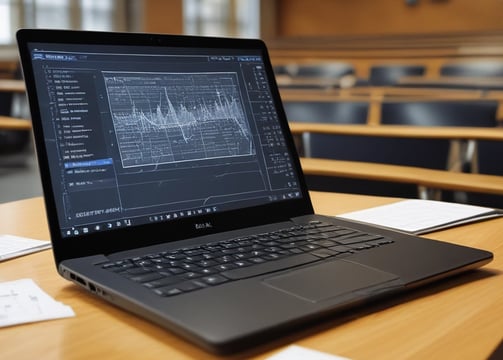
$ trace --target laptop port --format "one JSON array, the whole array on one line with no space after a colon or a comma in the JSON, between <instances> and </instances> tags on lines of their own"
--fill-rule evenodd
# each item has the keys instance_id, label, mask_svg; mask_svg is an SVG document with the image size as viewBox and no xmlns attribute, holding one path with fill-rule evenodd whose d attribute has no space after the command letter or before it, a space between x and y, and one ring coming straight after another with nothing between
<instances>
[{"instance_id":1,"label":"laptop port","mask_svg":"<svg viewBox=\"0 0 503 360\"><path fill-rule=\"evenodd\" d=\"M87 286L87 283L81 278L72 273L70 273L70 278L75 281L76 281L85 286Z\"/></svg>"}]
</instances>

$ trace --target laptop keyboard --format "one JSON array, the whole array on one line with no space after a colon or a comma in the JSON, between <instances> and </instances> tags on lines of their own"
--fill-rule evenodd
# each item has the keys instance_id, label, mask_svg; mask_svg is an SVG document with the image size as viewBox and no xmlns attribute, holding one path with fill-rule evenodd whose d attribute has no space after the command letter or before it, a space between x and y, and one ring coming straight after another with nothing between
<instances>
[{"instance_id":1,"label":"laptop keyboard","mask_svg":"<svg viewBox=\"0 0 503 360\"><path fill-rule=\"evenodd\" d=\"M255 276L314 262L327 258L344 255L392 243L394 241L379 235L371 234L348 228L316 221L305 225L298 225L277 231L242 237L198 246L163 252L101 264L102 268L119 274L150 289L160 296L166 297Z\"/></svg>"}]
</instances>

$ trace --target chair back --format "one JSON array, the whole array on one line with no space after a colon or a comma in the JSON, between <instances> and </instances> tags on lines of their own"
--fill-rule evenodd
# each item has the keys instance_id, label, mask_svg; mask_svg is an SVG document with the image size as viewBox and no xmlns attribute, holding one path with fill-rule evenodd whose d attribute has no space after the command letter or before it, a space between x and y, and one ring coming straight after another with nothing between
<instances>
[{"instance_id":1,"label":"chair back","mask_svg":"<svg viewBox=\"0 0 503 360\"><path fill-rule=\"evenodd\" d=\"M367 121L369 107L369 103L364 101L284 101L283 104L287 117L288 121L297 122L333 123L348 124L365 124Z\"/></svg>"},{"instance_id":2,"label":"chair back","mask_svg":"<svg viewBox=\"0 0 503 360\"><path fill-rule=\"evenodd\" d=\"M422 65L383 65L379 66L378 65L370 67L369 84L372 86L391 86L396 85L399 81L401 77L408 76L420 76L424 75L426 68Z\"/></svg>"},{"instance_id":3,"label":"chair back","mask_svg":"<svg viewBox=\"0 0 503 360\"><path fill-rule=\"evenodd\" d=\"M497 125L497 118L498 102L491 100L428 100L424 101L404 100L398 101L386 101L381 104L381 124L396 125L435 126L458 126L481 127L493 127Z\"/></svg>"},{"instance_id":4,"label":"chair back","mask_svg":"<svg viewBox=\"0 0 503 360\"><path fill-rule=\"evenodd\" d=\"M441 66L440 71L440 76L474 77L486 77L503 76L503 61L491 60L474 60L470 61L447 63Z\"/></svg>"}]
</instances>

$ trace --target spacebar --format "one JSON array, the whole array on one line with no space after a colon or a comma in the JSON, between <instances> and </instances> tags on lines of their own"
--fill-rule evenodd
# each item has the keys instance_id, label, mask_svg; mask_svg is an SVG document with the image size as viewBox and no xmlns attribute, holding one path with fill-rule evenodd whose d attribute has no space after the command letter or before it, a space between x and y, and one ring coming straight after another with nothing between
<instances>
[{"instance_id":1,"label":"spacebar","mask_svg":"<svg viewBox=\"0 0 503 360\"><path fill-rule=\"evenodd\" d=\"M295 255L284 259L276 260L265 263L260 264L247 267L234 269L223 272L220 274L232 280L242 279L276 271L293 267L309 263L320 260L320 258L309 254L301 254L299 255Z\"/></svg>"}]
</instances>

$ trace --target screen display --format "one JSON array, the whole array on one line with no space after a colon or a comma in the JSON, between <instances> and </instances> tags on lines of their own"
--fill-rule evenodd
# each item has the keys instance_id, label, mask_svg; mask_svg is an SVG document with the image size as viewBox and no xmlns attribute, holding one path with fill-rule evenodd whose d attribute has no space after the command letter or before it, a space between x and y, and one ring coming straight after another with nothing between
<instances>
[{"instance_id":1,"label":"screen display","mask_svg":"<svg viewBox=\"0 0 503 360\"><path fill-rule=\"evenodd\" d=\"M299 182L278 119L261 55L251 50L207 49L156 47L42 44L31 43L30 47L45 144L62 237L68 237L155 222L171 221L301 197Z\"/></svg>"}]
</instances>

